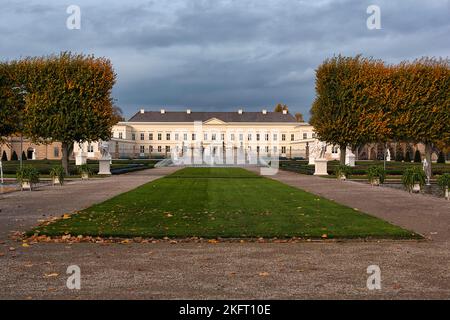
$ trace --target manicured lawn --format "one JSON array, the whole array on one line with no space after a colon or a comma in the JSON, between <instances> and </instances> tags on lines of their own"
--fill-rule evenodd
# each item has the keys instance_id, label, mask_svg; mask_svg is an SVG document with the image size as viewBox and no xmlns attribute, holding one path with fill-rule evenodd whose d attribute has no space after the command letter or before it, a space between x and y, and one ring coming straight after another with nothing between
<instances>
[{"instance_id":1,"label":"manicured lawn","mask_svg":"<svg viewBox=\"0 0 450 320\"><path fill-rule=\"evenodd\" d=\"M417 237L410 232L358 211L270 179L264 178L240 168L186 168L166 177L147 184L75 214L69 219L59 220L49 225L36 228L30 234L38 230L40 234L55 235L69 234L77 235L131 237L171 237L178 238L195 236L207 238L226 237L262 237L271 238L298 237L319 238L325 234L330 238L406 238Z\"/></svg>"}]
</instances>

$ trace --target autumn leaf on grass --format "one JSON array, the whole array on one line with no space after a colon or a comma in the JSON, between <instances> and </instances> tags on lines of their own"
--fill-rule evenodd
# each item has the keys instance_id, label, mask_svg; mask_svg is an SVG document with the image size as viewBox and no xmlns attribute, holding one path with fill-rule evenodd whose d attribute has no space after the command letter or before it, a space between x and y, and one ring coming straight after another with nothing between
<instances>
[{"instance_id":1,"label":"autumn leaf on grass","mask_svg":"<svg viewBox=\"0 0 450 320\"><path fill-rule=\"evenodd\" d=\"M267 272L261 272L260 271L259 276L261 276L265 277L271 275Z\"/></svg>"},{"instance_id":2,"label":"autumn leaf on grass","mask_svg":"<svg viewBox=\"0 0 450 320\"><path fill-rule=\"evenodd\" d=\"M64 219L70 219L71 218L69 214L64 214L62 218L62 219L66 220Z\"/></svg>"}]
</instances>

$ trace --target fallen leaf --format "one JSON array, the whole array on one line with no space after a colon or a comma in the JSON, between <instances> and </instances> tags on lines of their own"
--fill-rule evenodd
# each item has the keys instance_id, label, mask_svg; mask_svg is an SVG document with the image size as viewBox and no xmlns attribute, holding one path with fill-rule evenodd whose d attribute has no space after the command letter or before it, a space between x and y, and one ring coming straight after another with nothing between
<instances>
[{"instance_id":1,"label":"fallen leaf","mask_svg":"<svg viewBox=\"0 0 450 320\"><path fill-rule=\"evenodd\" d=\"M60 275L57 273L51 273L43 275L47 278L54 277L56 277Z\"/></svg>"},{"instance_id":2,"label":"fallen leaf","mask_svg":"<svg viewBox=\"0 0 450 320\"><path fill-rule=\"evenodd\" d=\"M25 243L24 244L23 242L22 247L29 247L29 244Z\"/></svg>"},{"instance_id":3,"label":"fallen leaf","mask_svg":"<svg viewBox=\"0 0 450 320\"><path fill-rule=\"evenodd\" d=\"M269 276L269 273L267 272L261 272L260 271L259 276Z\"/></svg>"}]
</instances>

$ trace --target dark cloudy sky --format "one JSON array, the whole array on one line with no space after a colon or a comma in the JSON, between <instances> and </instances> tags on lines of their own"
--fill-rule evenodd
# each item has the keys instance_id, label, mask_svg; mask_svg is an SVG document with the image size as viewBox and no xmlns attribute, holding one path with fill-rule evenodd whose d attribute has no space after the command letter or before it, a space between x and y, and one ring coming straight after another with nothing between
<instances>
[{"instance_id":1,"label":"dark cloudy sky","mask_svg":"<svg viewBox=\"0 0 450 320\"><path fill-rule=\"evenodd\" d=\"M67 50L111 58L119 78L114 90L114 97L129 117L141 107L157 110L163 107L174 110L190 107L195 110L234 110L241 105L247 110L259 110L265 107L271 108L278 102L289 104L291 112L301 111L308 117L309 109L314 98L314 69L326 58L336 54L354 55L360 53L393 63L422 56L450 56L450 2L446 0L394 0L378 1L348 0L189 0L118 1L43 0L36 1L0 0L0 59L4 60L32 55L44 55ZM72 4L81 6L81 30L66 29L66 8ZM371 3L381 7L381 30L369 30L366 26L367 8Z\"/></svg>"}]
</instances>

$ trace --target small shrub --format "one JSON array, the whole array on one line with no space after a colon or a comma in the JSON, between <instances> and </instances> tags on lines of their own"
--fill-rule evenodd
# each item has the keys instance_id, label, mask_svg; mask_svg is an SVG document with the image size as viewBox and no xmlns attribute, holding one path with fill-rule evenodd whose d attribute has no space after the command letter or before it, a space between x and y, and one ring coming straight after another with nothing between
<instances>
[{"instance_id":1,"label":"small shrub","mask_svg":"<svg viewBox=\"0 0 450 320\"><path fill-rule=\"evenodd\" d=\"M39 182L39 171L35 168L31 166L25 166L17 169L16 174L17 181L22 184L24 182L29 182L30 184L34 184Z\"/></svg>"},{"instance_id":2,"label":"small shrub","mask_svg":"<svg viewBox=\"0 0 450 320\"><path fill-rule=\"evenodd\" d=\"M438 177L437 182L440 187L444 192L446 188L450 188L450 174L448 173L446 173Z\"/></svg>"},{"instance_id":3,"label":"small shrub","mask_svg":"<svg viewBox=\"0 0 450 320\"><path fill-rule=\"evenodd\" d=\"M411 155L409 151L407 151L404 159L405 162L411 162Z\"/></svg>"},{"instance_id":4,"label":"small shrub","mask_svg":"<svg viewBox=\"0 0 450 320\"><path fill-rule=\"evenodd\" d=\"M79 174L84 175L82 174L87 174L89 177L93 175L92 169L86 164L84 164L77 167L77 169Z\"/></svg>"},{"instance_id":5,"label":"small shrub","mask_svg":"<svg viewBox=\"0 0 450 320\"><path fill-rule=\"evenodd\" d=\"M446 161L445 158L444 152L440 151L438 156L437 163L445 164Z\"/></svg>"},{"instance_id":6,"label":"small shrub","mask_svg":"<svg viewBox=\"0 0 450 320\"><path fill-rule=\"evenodd\" d=\"M352 171L352 169L350 166L344 165L338 165L335 169L334 171L336 176L336 178L341 179L341 177L343 177L348 178L350 175Z\"/></svg>"},{"instance_id":7,"label":"small shrub","mask_svg":"<svg viewBox=\"0 0 450 320\"><path fill-rule=\"evenodd\" d=\"M420 151L418 150L416 150L414 158L414 162L419 163L422 161Z\"/></svg>"},{"instance_id":8,"label":"small shrub","mask_svg":"<svg viewBox=\"0 0 450 320\"><path fill-rule=\"evenodd\" d=\"M384 183L385 178L386 174L386 170L381 166L370 166L367 171L367 175L368 179L371 184L374 184L376 180L378 180L380 184Z\"/></svg>"},{"instance_id":9,"label":"small shrub","mask_svg":"<svg viewBox=\"0 0 450 320\"><path fill-rule=\"evenodd\" d=\"M63 185L65 176L65 171L63 167L61 166L54 166L50 171L50 175L52 179L57 178L58 178L60 186L61 185Z\"/></svg>"},{"instance_id":10,"label":"small shrub","mask_svg":"<svg viewBox=\"0 0 450 320\"><path fill-rule=\"evenodd\" d=\"M418 166L412 166L412 167L405 169L405 170L402 176L402 183L408 192L412 192L415 185L415 184L419 184L421 188L425 184L426 178L426 176L422 168Z\"/></svg>"}]
</instances>

